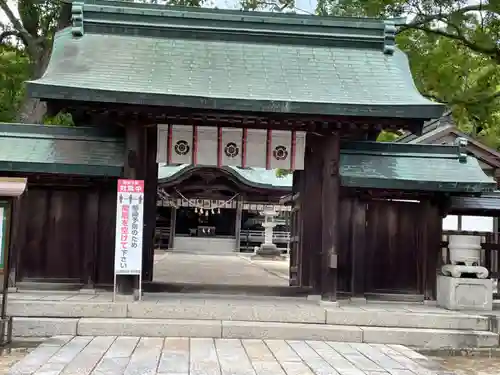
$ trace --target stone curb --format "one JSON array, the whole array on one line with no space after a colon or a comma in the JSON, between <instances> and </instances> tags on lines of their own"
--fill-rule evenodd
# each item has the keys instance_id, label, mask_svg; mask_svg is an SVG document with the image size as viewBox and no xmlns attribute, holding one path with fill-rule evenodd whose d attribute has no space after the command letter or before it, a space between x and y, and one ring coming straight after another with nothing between
<instances>
[{"instance_id":1,"label":"stone curb","mask_svg":"<svg viewBox=\"0 0 500 375\"><path fill-rule=\"evenodd\" d=\"M222 300L206 304L202 300L185 303L172 302L159 304L153 302L125 303L74 301L14 300L10 300L8 308L8 314L15 317L49 317L72 318L117 318L162 319L214 320L270 322L289 323L307 323L324 324L338 326L365 326L407 328L452 329L467 331L489 331L489 318L485 316L462 314L404 312L400 311L395 312L371 310L347 309L312 304L304 308L298 308L292 303L266 305L235 303L228 303Z\"/></svg>"},{"instance_id":2,"label":"stone curb","mask_svg":"<svg viewBox=\"0 0 500 375\"><path fill-rule=\"evenodd\" d=\"M409 345L427 349L444 348L482 348L498 346L498 335L490 332L408 328L397 328L315 324L213 320L134 319L92 318L22 318L14 318L13 336L30 337L46 337L58 335L110 336L191 337L209 337L213 338L319 340L355 342L360 342L378 344L396 344Z\"/></svg>"}]
</instances>

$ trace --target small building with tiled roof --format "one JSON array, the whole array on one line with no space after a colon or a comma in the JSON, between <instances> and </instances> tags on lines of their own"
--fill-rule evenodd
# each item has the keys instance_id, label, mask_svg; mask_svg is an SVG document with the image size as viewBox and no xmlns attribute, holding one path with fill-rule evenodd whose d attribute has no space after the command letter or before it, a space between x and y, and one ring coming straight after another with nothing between
<instances>
[{"instance_id":1,"label":"small building with tiled roof","mask_svg":"<svg viewBox=\"0 0 500 375\"><path fill-rule=\"evenodd\" d=\"M497 187L500 186L500 152L489 147L458 129L452 117L451 111L447 111L442 117L426 122L421 135L406 134L395 141L399 143L426 145L447 145L452 144L460 138L467 141L465 148L468 155L477 159L482 169L487 176L494 178L497 182ZM480 197L474 196L451 197L450 214L443 220L444 230L498 232L499 228L498 218L500 211L500 192L488 193Z\"/></svg>"}]
</instances>

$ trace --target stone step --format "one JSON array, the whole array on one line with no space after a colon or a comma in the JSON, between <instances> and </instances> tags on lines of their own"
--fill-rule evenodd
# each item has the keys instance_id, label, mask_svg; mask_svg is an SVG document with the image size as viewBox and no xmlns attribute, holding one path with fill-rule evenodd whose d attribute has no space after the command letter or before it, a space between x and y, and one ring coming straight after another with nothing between
<instances>
[{"instance_id":1,"label":"stone step","mask_svg":"<svg viewBox=\"0 0 500 375\"><path fill-rule=\"evenodd\" d=\"M16 317L48 317L71 318L113 318L210 320L278 322L283 323L310 323L335 325L410 328L448 329L485 331L489 330L489 319L484 316L454 312L430 312L423 309L420 313L417 309L412 312L398 309L394 311L374 310L363 310L359 308L327 308L313 304L277 303L230 302L216 299L214 300L180 300L157 303L144 302L126 303L71 301L10 300L8 306L8 315Z\"/></svg>"},{"instance_id":2,"label":"stone step","mask_svg":"<svg viewBox=\"0 0 500 375\"><path fill-rule=\"evenodd\" d=\"M488 317L479 315L448 311L438 312L429 312L422 308L422 312L411 312L398 310L392 311L380 311L376 310L366 311L355 309L342 310L338 309L326 309L326 323L334 325L350 325L403 328L418 328L441 329L467 330L486 331L490 330L490 322Z\"/></svg>"},{"instance_id":3,"label":"stone step","mask_svg":"<svg viewBox=\"0 0 500 375\"><path fill-rule=\"evenodd\" d=\"M497 347L499 342L499 334L483 331L447 330L437 329L378 327L359 326L292 323L237 321L199 320L141 319L126 318L122 319L110 318L35 318L19 317L14 319L13 332L14 337L48 337L56 335L111 336L187 337L235 338L242 339L264 339L319 340L389 344L399 344L431 349L438 348L452 348L457 349L470 348Z\"/></svg>"}]
</instances>

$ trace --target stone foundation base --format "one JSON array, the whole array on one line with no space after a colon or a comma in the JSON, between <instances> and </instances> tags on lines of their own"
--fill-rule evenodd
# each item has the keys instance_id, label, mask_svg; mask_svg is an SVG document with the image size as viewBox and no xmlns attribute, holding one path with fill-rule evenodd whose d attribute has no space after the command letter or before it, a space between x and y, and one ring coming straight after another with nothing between
<instances>
[{"instance_id":1,"label":"stone foundation base","mask_svg":"<svg viewBox=\"0 0 500 375\"><path fill-rule=\"evenodd\" d=\"M451 310L478 310L491 311L493 299L492 288L492 279L456 278L442 275L438 275L437 282L437 302L438 306Z\"/></svg>"}]
</instances>

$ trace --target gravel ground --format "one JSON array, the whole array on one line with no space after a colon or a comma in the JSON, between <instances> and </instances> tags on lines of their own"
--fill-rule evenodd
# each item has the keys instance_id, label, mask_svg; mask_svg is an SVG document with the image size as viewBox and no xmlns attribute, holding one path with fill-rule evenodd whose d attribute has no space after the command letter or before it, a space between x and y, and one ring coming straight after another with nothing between
<instances>
[{"instance_id":1,"label":"gravel ground","mask_svg":"<svg viewBox=\"0 0 500 375\"><path fill-rule=\"evenodd\" d=\"M500 375L500 358L468 357L458 357L452 357L436 358L445 368L451 371L454 371L456 375Z\"/></svg>"},{"instance_id":2,"label":"gravel ground","mask_svg":"<svg viewBox=\"0 0 500 375\"><path fill-rule=\"evenodd\" d=\"M0 375L4 375L8 374L9 368L17 362L26 356L33 348L28 349L26 348L16 348L13 349L0 350Z\"/></svg>"}]
</instances>

